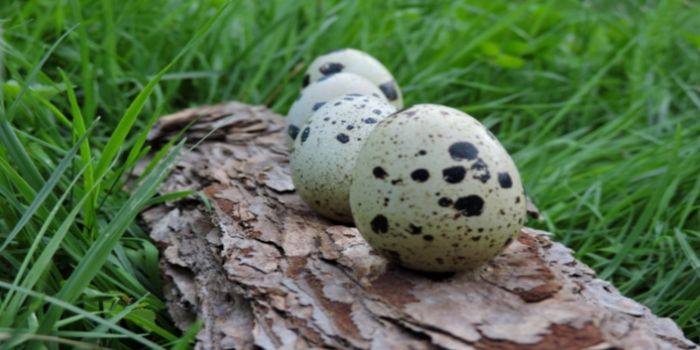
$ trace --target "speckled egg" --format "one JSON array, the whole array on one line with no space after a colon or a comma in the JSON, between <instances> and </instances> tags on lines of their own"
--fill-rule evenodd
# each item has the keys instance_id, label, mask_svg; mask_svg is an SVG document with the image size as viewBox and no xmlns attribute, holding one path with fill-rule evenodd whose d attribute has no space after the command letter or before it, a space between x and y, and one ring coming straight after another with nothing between
<instances>
[{"instance_id":1,"label":"speckled egg","mask_svg":"<svg viewBox=\"0 0 700 350\"><path fill-rule=\"evenodd\" d=\"M319 213L331 219L343 222L352 222L349 200L349 193L352 170L360 148L369 133L378 122L396 110L394 106L388 103L382 98L357 94L349 94L328 102L312 114L295 141L290 160L293 182L298 193L307 204Z\"/></svg>"},{"instance_id":2,"label":"speckled egg","mask_svg":"<svg viewBox=\"0 0 700 350\"><path fill-rule=\"evenodd\" d=\"M410 269L438 272L458 271L473 268L499 254L517 235L525 220L526 203L519 173L512 159L491 132L475 119L457 109L423 103L389 116L376 126L361 148L352 174L353 180L350 191L350 202L355 224L373 248L389 258Z\"/></svg>"},{"instance_id":3,"label":"speckled egg","mask_svg":"<svg viewBox=\"0 0 700 350\"><path fill-rule=\"evenodd\" d=\"M324 55L317 57L309 66L304 77L303 84L305 86L325 76L341 72L348 72L357 74L369 80L381 89L388 101L398 108L403 108L403 101L400 89L394 78L387 68L378 60L365 52L350 48L346 48L332 51Z\"/></svg>"},{"instance_id":4,"label":"speckled egg","mask_svg":"<svg viewBox=\"0 0 700 350\"><path fill-rule=\"evenodd\" d=\"M285 134L287 147L291 147L294 141L300 133L300 129L311 115L328 101L337 97L353 93L373 96L379 98L383 98L382 92L370 81L358 75L350 73L340 73L326 76L302 90L300 94L289 110L287 117L287 126Z\"/></svg>"}]
</instances>

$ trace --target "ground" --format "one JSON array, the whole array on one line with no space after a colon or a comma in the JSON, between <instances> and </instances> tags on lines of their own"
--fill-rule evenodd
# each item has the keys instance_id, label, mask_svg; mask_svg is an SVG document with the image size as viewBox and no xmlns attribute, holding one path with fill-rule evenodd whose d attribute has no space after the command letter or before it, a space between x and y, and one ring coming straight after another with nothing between
<instances>
[{"instance_id":1,"label":"ground","mask_svg":"<svg viewBox=\"0 0 700 350\"><path fill-rule=\"evenodd\" d=\"M184 195L152 197L171 159L163 152L136 188L126 192L122 180L148 148L143 139L155 117L190 106L233 99L265 105L284 115L302 85L304 65L317 55L336 48L353 47L370 52L390 68L401 88L406 104L437 103L461 109L486 124L513 155L528 192L544 213L543 221L528 224L554 232L557 239L578 251L576 255L627 294L659 314L673 318L693 340L700 340L700 156L700 70L700 5L690 1L509 1L429 2L405 1L310 2L142 1L36 0L0 3L4 42L0 118L0 338L19 333L18 342L28 340L95 342L110 348L132 348L137 340L152 347L188 346L193 332L179 333L168 318L161 299L156 251L135 220L138 211L151 203Z\"/></svg>"}]
</instances>

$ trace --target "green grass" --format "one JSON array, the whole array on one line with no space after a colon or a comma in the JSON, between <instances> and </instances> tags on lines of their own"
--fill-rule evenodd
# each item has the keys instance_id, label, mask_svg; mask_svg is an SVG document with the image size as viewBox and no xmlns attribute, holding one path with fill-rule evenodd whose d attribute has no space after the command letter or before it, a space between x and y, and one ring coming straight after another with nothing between
<instances>
[{"instance_id":1,"label":"green grass","mask_svg":"<svg viewBox=\"0 0 700 350\"><path fill-rule=\"evenodd\" d=\"M531 196L545 213L543 222L529 224L552 231L606 279L660 315L675 319L691 339L700 340L700 75L700 5L690 1L492 1L365 1L349 2L237 1L222 9L226 1L132 1L30 0L0 2L3 63L0 113L0 344L33 348L65 348L88 344L117 349L170 347L187 348L196 329L181 334L168 319L160 289L156 250L133 218L155 197L158 183L165 175L179 146L152 167L132 192L124 192L124 176L149 149L144 137L157 116L190 106L232 99L267 105L283 115L299 91L304 64L320 53L340 47L357 47L373 54L395 73L407 103L440 103L465 110L490 127L513 154Z\"/></svg>"}]
</instances>

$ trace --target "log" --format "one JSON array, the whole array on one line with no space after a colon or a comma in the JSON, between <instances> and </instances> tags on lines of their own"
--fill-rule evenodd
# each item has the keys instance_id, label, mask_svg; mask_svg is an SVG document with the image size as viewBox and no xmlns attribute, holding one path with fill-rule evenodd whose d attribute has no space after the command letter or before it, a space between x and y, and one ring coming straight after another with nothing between
<instances>
[{"instance_id":1,"label":"log","mask_svg":"<svg viewBox=\"0 0 700 350\"><path fill-rule=\"evenodd\" d=\"M475 271L443 275L416 273L392 264L369 247L355 228L336 224L317 215L295 194L282 135L284 119L263 107L233 102L190 109L163 117L148 137L152 143L164 142L190 124L186 137L198 147L182 151L173 172L161 187L162 193L191 189L200 194L146 209L140 218L161 251L161 266L168 309L179 328L185 329L198 319L202 321L196 347L200 349L295 349L318 348L391 349L697 349L672 320L655 316L648 308L624 296L609 283L597 278L593 270L573 257L573 251L551 239L550 233L523 227L518 239L490 263Z\"/></svg>"}]
</instances>

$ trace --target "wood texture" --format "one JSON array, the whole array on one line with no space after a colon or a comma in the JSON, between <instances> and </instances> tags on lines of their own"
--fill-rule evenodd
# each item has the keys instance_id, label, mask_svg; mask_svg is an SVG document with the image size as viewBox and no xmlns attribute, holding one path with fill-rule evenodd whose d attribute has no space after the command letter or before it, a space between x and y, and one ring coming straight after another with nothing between
<instances>
[{"instance_id":1,"label":"wood texture","mask_svg":"<svg viewBox=\"0 0 700 350\"><path fill-rule=\"evenodd\" d=\"M355 228L334 224L313 213L294 192L282 133L284 120L264 108L233 102L188 110L164 117L150 135L151 142L160 143L194 121L186 136L194 143L207 136L195 149L183 152L173 173L162 186L162 192L189 189L199 190L202 195L148 209L141 216L162 253L161 262L169 310L179 327L186 328L196 319L203 320L203 328L197 337L199 349L247 349L256 346L266 349L343 348L374 349L426 349L439 347L453 349L696 349L671 319L656 317L645 307L621 295L611 284L596 278L595 272L573 258L571 250L551 240L549 233L526 228L505 252L478 271L446 275L419 274L390 264L371 250Z\"/></svg>"}]
</instances>

